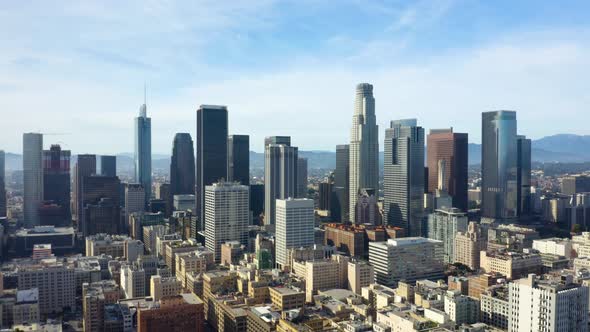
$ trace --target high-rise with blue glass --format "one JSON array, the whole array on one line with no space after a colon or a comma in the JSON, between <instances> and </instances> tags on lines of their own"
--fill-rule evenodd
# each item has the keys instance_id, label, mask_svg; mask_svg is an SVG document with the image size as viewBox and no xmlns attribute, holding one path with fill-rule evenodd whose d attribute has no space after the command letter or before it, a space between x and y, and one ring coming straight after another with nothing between
<instances>
[{"instance_id":1,"label":"high-rise with blue glass","mask_svg":"<svg viewBox=\"0 0 590 332\"><path fill-rule=\"evenodd\" d=\"M517 217L518 205L517 152L517 129L516 112L502 110L498 111L483 112L482 117L482 217L498 220L505 220Z\"/></svg>"},{"instance_id":2,"label":"high-rise with blue glass","mask_svg":"<svg viewBox=\"0 0 590 332\"><path fill-rule=\"evenodd\" d=\"M147 108L145 102L140 108L140 112L139 116L135 118L135 152L134 156L135 176L135 182L142 184L145 190L146 206L151 196L151 122L151 118L147 117Z\"/></svg>"}]
</instances>

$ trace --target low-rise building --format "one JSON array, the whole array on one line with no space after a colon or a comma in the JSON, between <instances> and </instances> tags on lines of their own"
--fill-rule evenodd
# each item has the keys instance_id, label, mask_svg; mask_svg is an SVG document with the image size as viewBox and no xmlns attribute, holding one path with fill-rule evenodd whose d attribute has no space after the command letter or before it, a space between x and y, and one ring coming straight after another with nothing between
<instances>
[{"instance_id":1,"label":"low-rise building","mask_svg":"<svg viewBox=\"0 0 590 332\"><path fill-rule=\"evenodd\" d=\"M505 276L509 279L517 279L532 273L541 273L543 266L541 255L535 252L522 252L524 253L501 251L480 251L480 261L481 269L486 272L496 272Z\"/></svg>"}]
</instances>

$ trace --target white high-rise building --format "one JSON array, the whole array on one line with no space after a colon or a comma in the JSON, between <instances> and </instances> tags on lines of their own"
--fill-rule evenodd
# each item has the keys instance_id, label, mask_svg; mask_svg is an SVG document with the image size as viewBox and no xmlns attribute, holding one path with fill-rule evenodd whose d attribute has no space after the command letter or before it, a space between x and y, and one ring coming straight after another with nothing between
<instances>
[{"instance_id":1,"label":"white high-rise building","mask_svg":"<svg viewBox=\"0 0 590 332\"><path fill-rule=\"evenodd\" d=\"M560 280L543 280L531 273L527 278L520 279L509 284L509 302L510 306L508 326L508 332L588 331L588 304L589 292L588 287L573 283L573 275L563 275Z\"/></svg>"},{"instance_id":2,"label":"white high-rise building","mask_svg":"<svg viewBox=\"0 0 590 332\"><path fill-rule=\"evenodd\" d=\"M369 242L369 263L374 267L375 275L375 282L390 287L396 287L398 282L402 280L409 282L413 282L417 280L424 279L437 280L443 278L444 274L443 257L443 244L441 241L419 237L408 237L406 238L390 239L385 242Z\"/></svg>"},{"instance_id":3,"label":"white high-rise building","mask_svg":"<svg viewBox=\"0 0 590 332\"><path fill-rule=\"evenodd\" d=\"M378 138L378 127L376 123L375 108L375 100L373 96L373 85L366 83L361 83L356 86L355 109L352 123L349 159L349 216L355 216L356 203L358 199L359 190L365 188L378 190L378 151L379 147Z\"/></svg>"},{"instance_id":4,"label":"white high-rise building","mask_svg":"<svg viewBox=\"0 0 590 332\"><path fill-rule=\"evenodd\" d=\"M313 246L314 242L314 202L310 199L276 199L276 242L275 246L276 258L276 265L283 269L290 264L288 260L288 250L292 248Z\"/></svg>"},{"instance_id":5,"label":"white high-rise building","mask_svg":"<svg viewBox=\"0 0 590 332\"><path fill-rule=\"evenodd\" d=\"M43 135L39 133L25 133L23 136L23 172L24 194L24 224L29 228L40 224L38 209L43 199L43 169L42 164L43 142Z\"/></svg>"},{"instance_id":6,"label":"white high-rise building","mask_svg":"<svg viewBox=\"0 0 590 332\"><path fill-rule=\"evenodd\" d=\"M223 182L219 182L205 187L205 247L215 253L215 260L218 264L221 260L221 245L226 242L231 241L238 241L244 245L248 244L249 204L249 187L238 183Z\"/></svg>"},{"instance_id":7,"label":"white high-rise building","mask_svg":"<svg viewBox=\"0 0 590 332\"><path fill-rule=\"evenodd\" d=\"M120 280L121 289L124 291L126 299L140 297L144 297L146 292L146 274L144 269L140 266L136 264L126 264L121 267Z\"/></svg>"}]
</instances>

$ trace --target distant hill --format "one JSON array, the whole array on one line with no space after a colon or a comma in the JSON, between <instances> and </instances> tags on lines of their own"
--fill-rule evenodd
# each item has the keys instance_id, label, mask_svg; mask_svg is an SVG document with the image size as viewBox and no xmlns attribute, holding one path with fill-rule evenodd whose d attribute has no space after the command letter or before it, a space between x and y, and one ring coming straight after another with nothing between
<instances>
[{"instance_id":1,"label":"distant hill","mask_svg":"<svg viewBox=\"0 0 590 332\"><path fill-rule=\"evenodd\" d=\"M590 135L557 134L532 141L532 157L533 161L542 162L585 162L590 161ZM308 159L308 167L312 169L330 169L335 168L335 152L331 151L299 151L299 155ZM18 154L6 152L6 170L22 170L22 156ZM164 170L169 169L170 155L153 154L152 164L153 170ZM132 171L133 167L133 153L121 153L116 155L119 169ZM470 165L481 163L481 144L470 143L468 149ZM252 151L250 151L250 162L251 168L264 168L264 154ZM383 165L383 152L380 152L380 164ZM76 156L72 156L72 164L75 164Z\"/></svg>"}]
</instances>

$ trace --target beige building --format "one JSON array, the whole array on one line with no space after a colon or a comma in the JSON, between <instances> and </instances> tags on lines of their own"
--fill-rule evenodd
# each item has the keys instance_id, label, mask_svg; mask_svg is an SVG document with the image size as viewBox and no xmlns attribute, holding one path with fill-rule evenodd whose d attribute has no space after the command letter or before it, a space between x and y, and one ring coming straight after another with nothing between
<instances>
[{"instance_id":1,"label":"beige building","mask_svg":"<svg viewBox=\"0 0 590 332\"><path fill-rule=\"evenodd\" d=\"M297 289L286 287L269 287L269 291L272 304L279 308L282 311L300 308L304 306L305 300L305 293L302 291Z\"/></svg>"},{"instance_id":2,"label":"beige building","mask_svg":"<svg viewBox=\"0 0 590 332\"><path fill-rule=\"evenodd\" d=\"M158 275L154 275L156 276L151 276L150 285L150 293L154 301L158 301L164 297L175 296L181 294L182 288L181 282L175 277L166 277L164 278Z\"/></svg>"},{"instance_id":3,"label":"beige building","mask_svg":"<svg viewBox=\"0 0 590 332\"><path fill-rule=\"evenodd\" d=\"M178 279L182 284L183 288L187 288L187 275L193 272L198 274L206 272L208 265L214 264L214 256L213 252L206 250L193 250L193 251L177 253L175 261L176 261L175 274Z\"/></svg>"},{"instance_id":4,"label":"beige building","mask_svg":"<svg viewBox=\"0 0 590 332\"><path fill-rule=\"evenodd\" d=\"M482 235L478 224L474 222L470 222L466 232L458 232L455 237L454 244L454 262L460 263L467 266L476 271L480 266L480 251L481 251L486 249L487 241Z\"/></svg>"},{"instance_id":5,"label":"beige building","mask_svg":"<svg viewBox=\"0 0 590 332\"><path fill-rule=\"evenodd\" d=\"M122 235L112 235L100 233L102 234L98 234L89 236L85 239L86 256L93 256L108 255L114 257L112 258L124 257L125 253L125 244L127 241L132 240L130 237Z\"/></svg>"},{"instance_id":6,"label":"beige building","mask_svg":"<svg viewBox=\"0 0 590 332\"><path fill-rule=\"evenodd\" d=\"M368 286L374 282L374 271L372 266L368 262L359 260L348 262L348 279L348 288L357 294L361 295L362 291L362 288Z\"/></svg>"},{"instance_id":7,"label":"beige building","mask_svg":"<svg viewBox=\"0 0 590 332\"><path fill-rule=\"evenodd\" d=\"M242 257L243 251L243 247L239 241L230 241L221 245L221 265L228 266L232 264L237 264Z\"/></svg>"},{"instance_id":8,"label":"beige building","mask_svg":"<svg viewBox=\"0 0 590 332\"><path fill-rule=\"evenodd\" d=\"M542 259L540 254L534 253L498 252L499 251L480 251L480 265L481 269L488 273L493 272L499 273L505 276L509 279L518 279L532 273L541 273L542 267Z\"/></svg>"},{"instance_id":9,"label":"beige building","mask_svg":"<svg viewBox=\"0 0 590 332\"><path fill-rule=\"evenodd\" d=\"M313 302L313 297L318 291L346 287L342 283L340 277L341 269L347 269L347 265L334 260L323 260L321 261L309 261L305 262L306 270L306 275L305 279L306 285L306 302Z\"/></svg>"},{"instance_id":10,"label":"beige building","mask_svg":"<svg viewBox=\"0 0 590 332\"><path fill-rule=\"evenodd\" d=\"M195 250L199 250L202 246L195 242L189 241L172 241L164 244L164 259L166 264L170 269L172 275L175 275L176 267L176 254L186 252L190 252Z\"/></svg>"},{"instance_id":11,"label":"beige building","mask_svg":"<svg viewBox=\"0 0 590 332\"><path fill-rule=\"evenodd\" d=\"M57 262L54 258L30 264L22 264L17 267L17 288L23 290L37 288L39 291L39 309L41 316L55 312L60 312L67 307L71 308L75 307L76 278L74 269L67 266L61 262Z\"/></svg>"}]
</instances>

